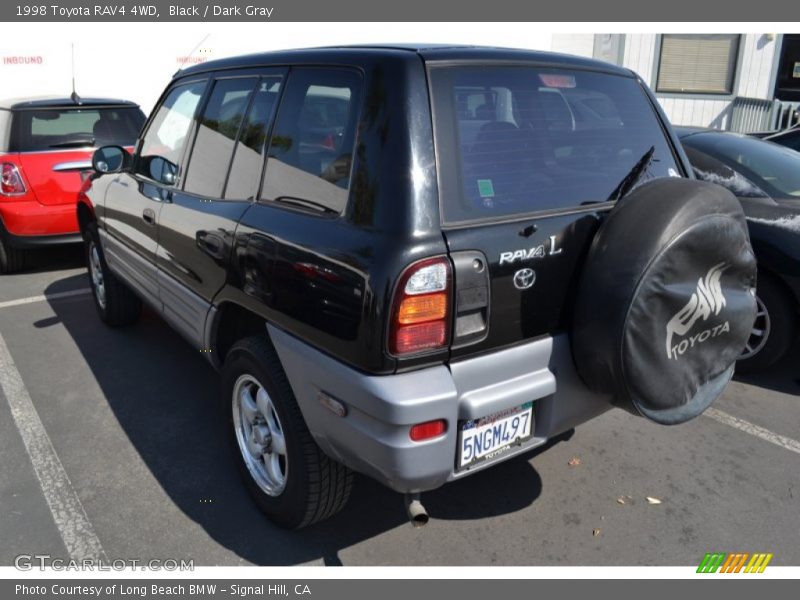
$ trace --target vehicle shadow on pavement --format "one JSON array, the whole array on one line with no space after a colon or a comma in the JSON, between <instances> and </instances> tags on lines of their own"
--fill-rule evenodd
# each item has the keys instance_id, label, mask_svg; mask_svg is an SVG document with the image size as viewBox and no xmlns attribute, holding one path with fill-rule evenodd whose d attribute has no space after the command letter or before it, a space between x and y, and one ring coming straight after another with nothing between
<instances>
[{"instance_id":1,"label":"vehicle shadow on pavement","mask_svg":"<svg viewBox=\"0 0 800 600\"><path fill-rule=\"evenodd\" d=\"M28 251L25 268L21 272L21 274L26 274L75 268L83 266L85 263L83 244L69 244L37 249Z\"/></svg>"},{"instance_id":2,"label":"vehicle shadow on pavement","mask_svg":"<svg viewBox=\"0 0 800 600\"><path fill-rule=\"evenodd\" d=\"M70 334L92 372L114 414L139 456L175 505L207 532L215 541L247 561L262 565L287 565L321 560L328 565L340 565L339 551L394 528L411 526L407 519L401 496L369 478L358 476L350 501L343 511L329 520L300 531L288 532L275 527L260 513L241 484L223 427L218 375L202 356L167 326L154 312L146 309L138 325L123 329L110 329L99 321L88 296L81 302L49 302L56 316L34 325L42 328L60 322ZM532 504L541 494L542 479L529 462L531 456L547 448L542 448L422 496L433 521L418 535L432 535L436 520L469 520L516 512ZM76 275L52 284L46 292L83 286L85 275ZM126 510L129 528L136 528L141 516ZM186 547L187 555L200 556L196 548ZM152 539L152 548L159 548L159 539ZM163 536L181 535L164 529Z\"/></svg>"},{"instance_id":3,"label":"vehicle shadow on pavement","mask_svg":"<svg viewBox=\"0 0 800 600\"><path fill-rule=\"evenodd\" d=\"M792 347L778 363L760 372L735 374L735 379L748 384L791 395L800 395L800 359L800 336L798 336Z\"/></svg>"}]
</instances>

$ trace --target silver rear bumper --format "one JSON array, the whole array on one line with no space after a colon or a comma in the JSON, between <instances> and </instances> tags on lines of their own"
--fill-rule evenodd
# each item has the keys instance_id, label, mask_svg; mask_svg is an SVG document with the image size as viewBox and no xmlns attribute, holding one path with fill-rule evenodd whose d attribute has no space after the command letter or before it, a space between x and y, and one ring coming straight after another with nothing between
<instances>
[{"instance_id":1,"label":"silver rear bumper","mask_svg":"<svg viewBox=\"0 0 800 600\"><path fill-rule=\"evenodd\" d=\"M283 365L309 429L321 449L332 458L383 483L398 492L419 492L437 488L448 481L466 476L543 444L550 438L594 417L611 407L609 398L590 393L575 373L567 336L548 337L486 355L396 375L378 376L361 373L322 353L278 328L268 326L269 334ZM465 470L456 471L456 456L459 421L487 416L531 401L534 403L535 427L533 436L521 445L510 447L498 457ZM409 426L436 419L447 420L447 431L443 436L426 442L413 442L409 436ZM321 393L335 398L347 407L347 416L339 417L320 402Z\"/></svg>"}]
</instances>

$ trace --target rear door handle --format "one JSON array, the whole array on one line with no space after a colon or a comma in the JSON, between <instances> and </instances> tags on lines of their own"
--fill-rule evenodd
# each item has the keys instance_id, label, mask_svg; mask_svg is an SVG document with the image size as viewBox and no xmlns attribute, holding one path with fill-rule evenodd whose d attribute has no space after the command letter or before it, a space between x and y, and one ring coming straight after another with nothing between
<instances>
[{"instance_id":1,"label":"rear door handle","mask_svg":"<svg viewBox=\"0 0 800 600\"><path fill-rule=\"evenodd\" d=\"M150 208L145 208L143 212L142 217L145 222L150 225L155 225L155 211Z\"/></svg>"},{"instance_id":2,"label":"rear door handle","mask_svg":"<svg viewBox=\"0 0 800 600\"><path fill-rule=\"evenodd\" d=\"M208 255L215 259L222 259L225 254L225 244L223 238L215 234L204 231L197 232L197 243Z\"/></svg>"}]
</instances>

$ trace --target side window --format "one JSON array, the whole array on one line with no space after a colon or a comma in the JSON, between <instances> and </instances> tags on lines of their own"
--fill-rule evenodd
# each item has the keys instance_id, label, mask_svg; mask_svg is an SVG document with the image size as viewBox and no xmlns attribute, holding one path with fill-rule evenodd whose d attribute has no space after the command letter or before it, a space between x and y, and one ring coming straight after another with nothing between
<instances>
[{"instance_id":1,"label":"side window","mask_svg":"<svg viewBox=\"0 0 800 600\"><path fill-rule=\"evenodd\" d=\"M265 178L260 198L264 200L285 200L340 213L344 210L347 201L351 167L356 134L361 92L361 77L357 72L343 69L323 69L309 68L294 70L289 78L284 98L281 103L270 145Z\"/></svg>"},{"instance_id":2,"label":"side window","mask_svg":"<svg viewBox=\"0 0 800 600\"><path fill-rule=\"evenodd\" d=\"M197 133L185 179L185 191L214 198L221 198L226 176L234 150L235 143L257 81L255 77L246 78L224 79L216 81L208 102L199 121Z\"/></svg>"},{"instance_id":3,"label":"side window","mask_svg":"<svg viewBox=\"0 0 800 600\"><path fill-rule=\"evenodd\" d=\"M134 169L136 173L158 182L173 186L176 183L188 134L198 105L206 86L205 80L176 86L168 94L158 109L143 139L141 147Z\"/></svg>"},{"instance_id":4,"label":"side window","mask_svg":"<svg viewBox=\"0 0 800 600\"><path fill-rule=\"evenodd\" d=\"M247 199L253 196L261 170L263 164L262 153L268 130L276 108L281 87L281 77L269 77L262 79L259 83L247 117L241 129L239 140L236 146L224 195L225 199Z\"/></svg>"}]
</instances>

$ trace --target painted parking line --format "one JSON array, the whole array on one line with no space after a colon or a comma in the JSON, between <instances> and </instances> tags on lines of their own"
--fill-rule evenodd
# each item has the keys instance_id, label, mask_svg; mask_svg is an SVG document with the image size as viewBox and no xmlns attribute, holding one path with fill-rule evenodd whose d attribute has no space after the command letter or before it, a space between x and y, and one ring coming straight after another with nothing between
<instances>
[{"instance_id":1,"label":"painted parking line","mask_svg":"<svg viewBox=\"0 0 800 600\"><path fill-rule=\"evenodd\" d=\"M96 534L54 448L3 338L0 333L0 389L8 402L16 426L20 434L54 521L71 559L76 560L88 559L105 560L106 555Z\"/></svg>"},{"instance_id":2,"label":"painted parking line","mask_svg":"<svg viewBox=\"0 0 800 600\"><path fill-rule=\"evenodd\" d=\"M48 300L52 300L83 295L90 294L92 290L89 288L82 288L80 289L45 295L41 295L9 301L0 302L0 309L14 306L30 304Z\"/></svg>"},{"instance_id":3,"label":"painted parking line","mask_svg":"<svg viewBox=\"0 0 800 600\"><path fill-rule=\"evenodd\" d=\"M769 430L714 408L709 408L702 414L719 422L742 431L790 451L800 454L800 442L791 438L777 434Z\"/></svg>"}]
</instances>

